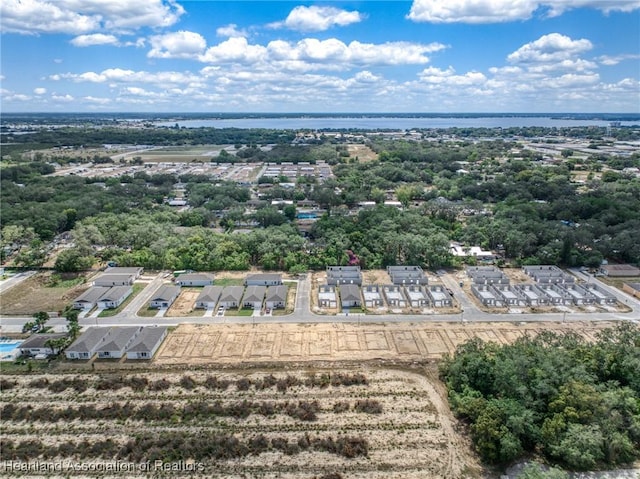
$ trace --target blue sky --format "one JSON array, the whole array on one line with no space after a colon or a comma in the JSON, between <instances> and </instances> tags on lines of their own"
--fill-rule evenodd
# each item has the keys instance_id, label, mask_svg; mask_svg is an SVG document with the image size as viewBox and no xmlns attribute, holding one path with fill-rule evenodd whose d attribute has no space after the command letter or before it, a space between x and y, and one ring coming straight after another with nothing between
<instances>
[{"instance_id":1,"label":"blue sky","mask_svg":"<svg viewBox=\"0 0 640 479\"><path fill-rule=\"evenodd\" d=\"M95 111L206 112L640 112L640 0L444 0L320 2L279 1L81 0L4 0L0 3L2 112L91 112Z\"/></svg>"}]
</instances>

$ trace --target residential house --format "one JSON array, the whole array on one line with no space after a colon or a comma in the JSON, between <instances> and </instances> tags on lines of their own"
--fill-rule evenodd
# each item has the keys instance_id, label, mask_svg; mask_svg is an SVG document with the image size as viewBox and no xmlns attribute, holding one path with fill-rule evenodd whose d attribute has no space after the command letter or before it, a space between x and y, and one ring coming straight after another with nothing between
<instances>
[{"instance_id":1,"label":"residential house","mask_svg":"<svg viewBox=\"0 0 640 479\"><path fill-rule=\"evenodd\" d=\"M98 301L110 288L103 286L93 286L86 290L79 296L74 300L73 304L73 308L87 311L92 309L96 305Z\"/></svg>"},{"instance_id":2,"label":"residential house","mask_svg":"<svg viewBox=\"0 0 640 479\"><path fill-rule=\"evenodd\" d=\"M528 306L543 306L548 304L548 299L545 293L537 286L533 284L521 284L513 286L514 290L518 291L520 295L524 298Z\"/></svg>"},{"instance_id":3,"label":"residential house","mask_svg":"<svg viewBox=\"0 0 640 479\"><path fill-rule=\"evenodd\" d=\"M262 274L256 274L248 276L245 280L245 286L277 286L283 284L281 274L264 273Z\"/></svg>"},{"instance_id":4,"label":"residential house","mask_svg":"<svg viewBox=\"0 0 640 479\"><path fill-rule=\"evenodd\" d=\"M272 286L268 288L266 297L265 306L272 309L278 309L285 308L286 306L288 291L288 287L284 285L277 286Z\"/></svg>"},{"instance_id":5,"label":"residential house","mask_svg":"<svg viewBox=\"0 0 640 479\"><path fill-rule=\"evenodd\" d=\"M503 307L507 305L501 295L497 293L493 286L489 284L472 284L471 289L473 293L481 302L484 306L493 307Z\"/></svg>"},{"instance_id":6,"label":"residential house","mask_svg":"<svg viewBox=\"0 0 640 479\"><path fill-rule=\"evenodd\" d=\"M355 284L343 284L339 286L340 299L342 308L361 307L362 305L362 300L360 292L360 287Z\"/></svg>"},{"instance_id":7,"label":"residential house","mask_svg":"<svg viewBox=\"0 0 640 479\"><path fill-rule=\"evenodd\" d=\"M468 247L452 242L450 245L450 251L453 256L463 258L467 258L469 257L476 258L481 261L490 261L496 259L496 255L493 251L484 250L478 246L472 246Z\"/></svg>"},{"instance_id":8,"label":"residential house","mask_svg":"<svg viewBox=\"0 0 640 479\"><path fill-rule=\"evenodd\" d=\"M22 355L30 356L47 355L57 354L58 350L53 348L47 344L49 340L55 340L66 337L66 333L42 333L40 334L32 334L30 337L20 344L19 348Z\"/></svg>"},{"instance_id":9,"label":"residential house","mask_svg":"<svg viewBox=\"0 0 640 479\"><path fill-rule=\"evenodd\" d=\"M140 359L145 360L152 359L154 355L169 332L167 327L143 327L142 330L135 338L126 349L126 358L134 360Z\"/></svg>"},{"instance_id":10,"label":"residential house","mask_svg":"<svg viewBox=\"0 0 640 479\"><path fill-rule=\"evenodd\" d=\"M582 286L595 298L595 301L599 304L608 304L612 305L617 303L617 299L616 296L604 288L597 284L591 283Z\"/></svg>"},{"instance_id":11,"label":"residential house","mask_svg":"<svg viewBox=\"0 0 640 479\"><path fill-rule=\"evenodd\" d=\"M123 357L127 348L131 345L134 340L139 334L143 328L135 326L133 327L118 327L97 347L96 352L99 359L119 359Z\"/></svg>"},{"instance_id":12,"label":"residential house","mask_svg":"<svg viewBox=\"0 0 640 479\"><path fill-rule=\"evenodd\" d=\"M466 272L474 284L479 285L504 284L508 285L510 281L506 275L499 269L493 266L471 266L466 268Z\"/></svg>"},{"instance_id":13,"label":"residential house","mask_svg":"<svg viewBox=\"0 0 640 479\"><path fill-rule=\"evenodd\" d=\"M636 277L640 276L640 268L627 264L609 264L600 266L600 271L603 275L611 277Z\"/></svg>"},{"instance_id":14,"label":"residential house","mask_svg":"<svg viewBox=\"0 0 640 479\"><path fill-rule=\"evenodd\" d=\"M361 285L362 283L362 274L359 266L327 266L326 270L327 276L327 284L332 285L350 284Z\"/></svg>"},{"instance_id":15,"label":"residential house","mask_svg":"<svg viewBox=\"0 0 640 479\"><path fill-rule=\"evenodd\" d=\"M327 308L337 308L337 298L335 286L329 285L320 285L318 289L318 302L320 307Z\"/></svg>"},{"instance_id":16,"label":"residential house","mask_svg":"<svg viewBox=\"0 0 640 479\"><path fill-rule=\"evenodd\" d=\"M121 267L113 266L115 267L110 267L105 270L104 274L120 274L133 275L134 279L138 279L142 275L143 271L143 267Z\"/></svg>"},{"instance_id":17,"label":"residential house","mask_svg":"<svg viewBox=\"0 0 640 479\"><path fill-rule=\"evenodd\" d=\"M244 292L244 286L227 286L222 289L221 295L219 299L219 305L227 309L232 308L238 308L242 297Z\"/></svg>"},{"instance_id":18,"label":"residential house","mask_svg":"<svg viewBox=\"0 0 640 479\"><path fill-rule=\"evenodd\" d=\"M81 359L88 360L92 358L99 346L116 328L90 327L79 336L65 351L65 355L67 359Z\"/></svg>"},{"instance_id":19,"label":"residential house","mask_svg":"<svg viewBox=\"0 0 640 479\"><path fill-rule=\"evenodd\" d=\"M94 279L94 286L112 287L115 286L124 286L133 285L135 278L135 276L131 274L103 274Z\"/></svg>"},{"instance_id":20,"label":"residential house","mask_svg":"<svg viewBox=\"0 0 640 479\"><path fill-rule=\"evenodd\" d=\"M220 297L223 290L223 286L205 286L202 291L199 295L196 300L195 307L201 309L214 309Z\"/></svg>"},{"instance_id":21,"label":"residential house","mask_svg":"<svg viewBox=\"0 0 640 479\"><path fill-rule=\"evenodd\" d=\"M172 285L165 284L160 287L152 297L150 301L150 308L157 308L155 309L167 308L173 303L180 293L180 287Z\"/></svg>"},{"instance_id":22,"label":"residential house","mask_svg":"<svg viewBox=\"0 0 640 479\"><path fill-rule=\"evenodd\" d=\"M132 293L133 289L131 286L115 286L108 289L100 298L97 303L97 306L102 309L113 309L119 307L126 299Z\"/></svg>"},{"instance_id":23,"label":"residential house","mask_svg":"<svg viewBox=\"0 0 640 479\"><path fill-rule=\"evenodd\" d=\"M393 284L399 285L412 284L427 284L428 280L420 266L388 266L387 271Z\"/></svg>"},{"instance_id":24,"label":"residential house","mask_svg":"<svg viewBox=\"0 0 640 479\"><path fill-rule=\"evenodd\" d=\"M247 286L245 293L242 300L243 302L243 306L247 308L262 309L262 305L266 294L267 286L257 286Z\"/></svg>"},{"instance_id":25,"label":"residential house","mask_svg":"<svg viewBox=\"0 0 640 479\"><path fill-rule=\"evenodd\" d=\"M181 286L194 286L199 287L213 285L214 281L214 276L209 273L185 273L178 276L175 280L175 284Z\"/></svg>"}]
</instances>

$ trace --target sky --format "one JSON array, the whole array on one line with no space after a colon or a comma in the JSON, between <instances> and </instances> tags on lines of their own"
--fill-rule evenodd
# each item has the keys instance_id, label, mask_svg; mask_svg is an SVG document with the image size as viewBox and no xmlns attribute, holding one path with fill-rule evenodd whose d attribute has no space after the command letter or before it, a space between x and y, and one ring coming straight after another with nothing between
<instances>
[{"instance_id":1,"label":"sky","mask_svg":"<svg viewBox=\"0 0 640 479\"><path fill-rule=\"evenodd\" d=\"M313 112L419 112L423 113L500 112L597 112L640 113L640 0L449 0L305 2L301 1L183 0L1 0L0 5L0 66L1 110L5 112Z\"/></svg>"}]
</instances>

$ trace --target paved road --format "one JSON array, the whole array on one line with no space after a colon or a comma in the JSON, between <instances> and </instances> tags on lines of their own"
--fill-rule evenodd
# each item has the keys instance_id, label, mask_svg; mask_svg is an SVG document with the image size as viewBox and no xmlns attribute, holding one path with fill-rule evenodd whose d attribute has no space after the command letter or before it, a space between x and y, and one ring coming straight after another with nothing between
<instances>
[{"instance_id":1,"label":"paved road","mask_svg":"<svg viewBox=\"0 0 640 479\"><path fill-rule=\"evenodd\" d=\"M0 281L0 293L1 293L17 285L28 278L34 275L37 271L24 271L26 272L21 272L14 275L4 280Z\"/></svg>"},{"instance_id":2,"label":"paved road","mask_svg":"<svg viewBox=\"0 0 640 479\"><path fill-rule=\"evenodd\" d=\"M358 323L453 322L492 322L509 321L532 322L555 322L627 320L640 323L640 301L621 291L610 287L593 277L589 277L577 270L571 270L578 278L595 282L616 296L620 302L633 309L629 312L603 312L591 313L587 312L529 313L507 313L497 314L480 311L462 291L456 279L448 275L441 277L444 284L451 289L464 310L464 314L416 314L412 315L396 314L374 315L321 315L313 313L310 308L311 274L306 274L298 283L294 312L288 315L278 316L245 317L241 316L207 317L202 316L177 318L165 317L140 317L135 314L146 303L165 280L162 274L155 277L141 293L117 316L102 318L85 318L80 320L81 326L93 326L158 325L175 326L182 323L203 324L251 324L257 321L261 323ZM0 317L0 332L20 332L24 324L31 317ZM65 318L54 318L47 323L57 331L63 331L67 328Z\"/></svg>"}]
</instances>

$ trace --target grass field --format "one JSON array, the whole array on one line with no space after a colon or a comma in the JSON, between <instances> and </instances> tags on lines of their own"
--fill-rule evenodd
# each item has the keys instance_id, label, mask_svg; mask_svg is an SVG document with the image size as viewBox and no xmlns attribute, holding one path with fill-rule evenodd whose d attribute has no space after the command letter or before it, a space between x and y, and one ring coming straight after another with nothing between
<instances>
[{"instance_id":1,"label":"grass field","mask_svg":"<svg viewBox=\"0 0 640 479\"><path fill-rule=\"evenodd\" d=\"M52 312L64 310L86 287L83 276L79 276L64 278L57 277L48 272L46 273L39 273L25 280L19 284L0 294L0 302L2 314L9 315L30 315L40 311Z\"/></svg>"}]
</instances>

